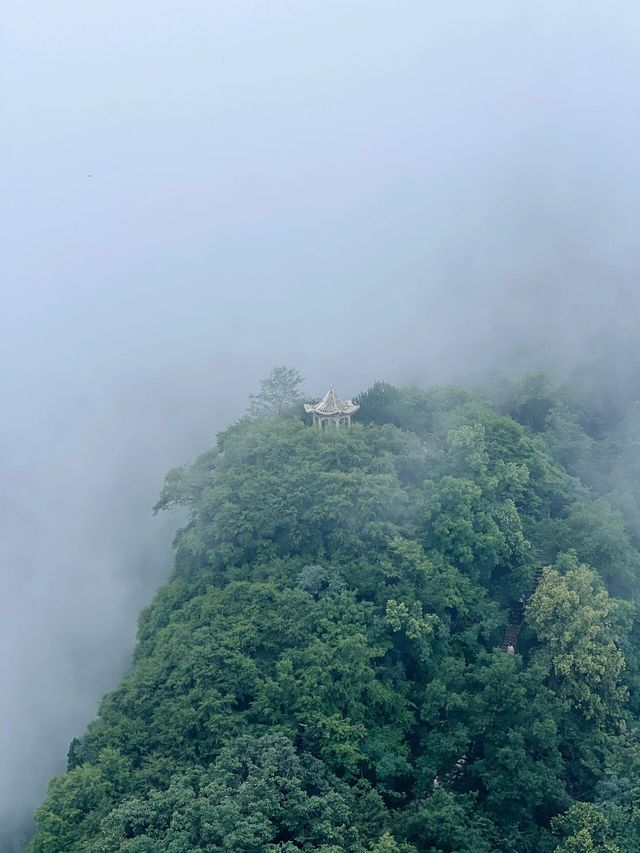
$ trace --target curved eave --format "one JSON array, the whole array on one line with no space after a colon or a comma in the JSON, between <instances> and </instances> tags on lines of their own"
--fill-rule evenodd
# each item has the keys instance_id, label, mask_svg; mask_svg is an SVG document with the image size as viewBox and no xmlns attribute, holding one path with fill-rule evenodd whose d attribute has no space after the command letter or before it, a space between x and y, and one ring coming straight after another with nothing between
<instances>
[{"instance_id":1,"label":"curved eave","mask_svg":"<svg viewBox=\"0 0 640 853\"><path fill-rule=\"evenodd\" d=\"M359 410L360 406L352 406L348 408L332 410L330 411L326 410L306 404L305 405L305 410L306 412L315 414L322 417L340 417L352 415Z\"/></svg>"}]
</instances>

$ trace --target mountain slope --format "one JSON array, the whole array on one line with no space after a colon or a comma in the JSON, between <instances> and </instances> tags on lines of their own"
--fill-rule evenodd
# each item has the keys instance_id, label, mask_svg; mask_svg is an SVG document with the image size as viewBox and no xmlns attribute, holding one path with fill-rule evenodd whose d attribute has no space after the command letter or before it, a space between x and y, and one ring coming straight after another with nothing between
<instances>
[{"instance_id":1,"label":"mountain slope","mask_svg":"<svg viewBox=\"0 0 640 853\"><path fill-rule=\"evenodd\" d=\"M297 409L280 418L244 419L219 436L216 447L188 467L170 472L157 508L187 507L191 518L177 537L174 575L141 617L134 666L117 689L103 699L97 720L70 747L68 773L54 779L36 817L40 829L30 848L35 853L123 851L130 853L216 851L510 851L635 850L640 839L640 814L634 805L640 758L637 735L639 653L634 601L639 563L633 512L633 484L617 485L626 502L616 499L611 473L630 448L617 422L589 434L585 413L563 390L524 386L491 404L461 389L399 389L380 383L360 397L359 425L325 434L308 426Z\"/></svg>"}]
</instances>

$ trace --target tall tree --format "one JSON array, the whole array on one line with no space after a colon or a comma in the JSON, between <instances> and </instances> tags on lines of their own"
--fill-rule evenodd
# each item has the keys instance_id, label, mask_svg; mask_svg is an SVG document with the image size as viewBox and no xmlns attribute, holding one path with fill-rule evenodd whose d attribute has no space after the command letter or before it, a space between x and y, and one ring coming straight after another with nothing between
<instances>
[{"instance_id":1,"label":"tall tree","mask_svg":"<svg viewBox=\"0 0 640 853\"><path fill-rule=\"evenodd\" d=\"M304 379L296 368L281 365L273 368L270 375L261 381L259 392L250 396L249 414L253 417L275 417L279 415L301 398L300 386Z\"/></svg>"},{"instance_id":2,"label":"tall tree","mask_svg":"<svg viewBox=\"0 0 640 853\"><path fill-rule=\"evenodd\" d=\"M527 608L527 619L544 645L538 652L537 660L548 674L548 683L558 696L588 719L605 720L619 718L626 692L621 684L621 676L625 663L624 657L617 645L615 635L618 605L609 596L596 574L584 565L576 565L563 576L555 568L547 568Z\"/></svg>"}]
</instances>

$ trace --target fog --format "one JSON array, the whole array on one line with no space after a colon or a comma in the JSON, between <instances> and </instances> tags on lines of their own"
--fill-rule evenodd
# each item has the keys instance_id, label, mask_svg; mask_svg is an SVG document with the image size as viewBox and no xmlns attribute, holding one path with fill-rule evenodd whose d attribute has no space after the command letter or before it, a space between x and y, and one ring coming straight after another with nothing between
<instances>
[{"instance_id":1,"label":"fog","mask_svg":"<svg viewBox=\"0 0 640 853\"><path fill-rule=\"evenodd\" d=\"M545 369L561 377L584 365L621 385L635 381L639 359L634 353L639 312L640 136L640 12L635 2L448 2L164 0L58 2L9 0L2 14L2 259L0 475L0 823L8 839L39 803L51 774L63 770L68 743L94 715L100 695L115 685L129 663L137 615L169 573L174 520L150 515L166 471L212 445L216 432L243 413L247 398L274 363L294 364L306 376L305 391L322 394L331 383L347 397L379 378L423 384Z\"/></svg>"}]
</instances>

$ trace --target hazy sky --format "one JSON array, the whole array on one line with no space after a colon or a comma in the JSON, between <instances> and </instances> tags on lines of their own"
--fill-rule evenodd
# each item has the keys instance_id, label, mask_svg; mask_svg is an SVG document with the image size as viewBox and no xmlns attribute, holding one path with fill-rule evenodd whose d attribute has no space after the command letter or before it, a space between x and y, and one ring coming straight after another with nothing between
<instances>
[{"instance_id":1,"label":"hazy sky","mask_svg":"<svg viewBox=\"0 0 640 853\"><path fill-rule=\"evenodd\" d=\"M0 478L0 824L10 825L38 802L50 773L62 768L69 739L83 730L103 692L116 683L132 647L137 612L170 570L171 524L149 515L166 470L211 445L216 431L243 412L247 396L275 362L294 364L308 377L307 391L322 393L330 383L348 397L377 378L425 383L496 369L567 369L606 350L608 342L635 344L639 312L640 222L640 10L635 0L590 2L305 0L128 0L6 0L0 15L2 250Z\"/></svg>"}]
</instances>

